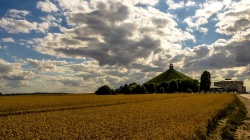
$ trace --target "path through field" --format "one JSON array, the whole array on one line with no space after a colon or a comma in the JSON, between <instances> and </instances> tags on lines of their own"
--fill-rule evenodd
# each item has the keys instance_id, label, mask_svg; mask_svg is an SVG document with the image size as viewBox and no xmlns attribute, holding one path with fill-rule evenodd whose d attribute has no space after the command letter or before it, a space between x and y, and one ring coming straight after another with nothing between
<instances>
[{"instance_id":1,"label":"path through field","mask_svg":"<svg viewBox=\"0 0 250 140\"><path fill-rule=\"evenodd\" d=\"M250 94L243 94L238 96L241 100L246 105L247 111L248 111L246 120L244 120L244 124L238 128L237 132L236 133L236 139L241 140L249 140L250 138Z\"/></svg>"}]
</instances>

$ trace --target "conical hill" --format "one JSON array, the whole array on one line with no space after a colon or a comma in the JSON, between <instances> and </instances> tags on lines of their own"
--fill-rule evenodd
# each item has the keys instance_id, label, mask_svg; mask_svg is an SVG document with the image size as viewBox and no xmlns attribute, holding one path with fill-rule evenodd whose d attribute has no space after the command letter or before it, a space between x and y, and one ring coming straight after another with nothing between
<instances>
[{"instance_id":1,"label":"conical hill","mask_svg":"<svg viewBox=\"0 0 250 140\"><path fill-rule=\"evenodd\" d=\"M164 81L168 82L172 80L194 80L188 76L187 76L184 74L175 70L174 71L173 64L170 64L170 66L169 70L166 71L153 78L146 83L148 83L152 82L153 83L160 83Z\"/></svg>"}]
</instances>

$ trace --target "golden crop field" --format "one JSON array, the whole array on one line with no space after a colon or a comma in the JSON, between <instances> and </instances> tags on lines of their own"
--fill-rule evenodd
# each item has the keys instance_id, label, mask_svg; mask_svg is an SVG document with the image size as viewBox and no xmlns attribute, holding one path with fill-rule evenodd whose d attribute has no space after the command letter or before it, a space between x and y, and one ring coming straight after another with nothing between
<instances>
[{"instance_id":1,"label":"golden crop field","mask_svg":"<svg viewBox=\"0 0 250 140\"><path fill-rule=\"evenodd\" d=\"M64 95L60 96L52 95L10 96L4 97L0 97L0 139L196 139L201 136L206 135L208 123L230 104L235 99L235 95L231 94L156 94L154 95L113 95L107 96L85 95Z\"/></svg>"}]
</instances>

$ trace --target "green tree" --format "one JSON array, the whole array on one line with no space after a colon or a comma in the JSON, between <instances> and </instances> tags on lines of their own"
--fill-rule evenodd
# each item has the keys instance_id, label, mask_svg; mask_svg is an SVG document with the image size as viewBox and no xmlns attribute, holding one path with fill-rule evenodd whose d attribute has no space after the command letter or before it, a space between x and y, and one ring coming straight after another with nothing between
<instances>
[{"instance_id":1,"label":"green tree","mask_svg":"<svg viewBox=\"0 0 250 140\"><path fill-rule=\"evenodd\" d=\"M100 87L99 87L97 91L94 93L97 95L110 95L111 93L111 88L109 86L105 85L104 85Z\"/></svg>"},{"instance_id":2,"label":"green tree","mask_svg":"<svg viewBox=\"0 0 250 140\"><path fill-rule=\"evenodd\" d=\"M161 82L159 86L164 88L165 92L168 88L168 83L165 81L162 82L162 84Z\"/></svg>"},{"instance_id":3,"label":"green tree","mask_svg":"<svg viewBox=\"0 0 250 140\"><path fill-rule=\"evenodd\" d=\"M176 81L172 80L169 84L168 91L171 93L175 93L178 89L178 85Z\"/></svg>"},{"instance_id":4,"label":"green tree","mask_svg":"<svg viewBox=\"0 0 250 140\"><path fill-rule=\"evenodd\" d=\"M152 83L151 82L148 86L148 92L151 93L155 93L156 91L155 85Z\"/></svg>"},{"instance_id":5,"label":"green tree","mask_svg":"<svg viewBox=\"0 0 250 140\"><path fill-rule=\"evenodd\" d=\"M160 93L160 88L159 84L155 84L156 93Z\"/></svg>"},{"instance_id":6,"label":"green tree","mask_svg":"<svg viewBox=\"0 0 250 140\"><path fill-rule=\"evenodd\" d=\"M111 89L110 94L112 95L116 95L118 93L113 89Z\"/></svg>"},{"instance_id":7,"label":"green tree","mask_svg":"<svg viewBox=\"0 0 250 140\"><path fill-rule=\"evenodd\" d=\"M132 94L133 92L131 88L129 87L128 86L125 92L125 94Z\"/></svg>"},{"instance_id":8,"label":"green tree","mask_svg":"<svg viewBox=\"0 0 250 140\"><path fill-rule=\"evenodd\" d=\"M200 86L200 90L205 91L206 92L210 90L211 80L211 76L209 72L208 71L204 71L201 76L200 81L201 79Z\"/></svg>"},{"instance_id":9,"label":"green tree","mask_svg":"<svg viewBox=\"0 0 250 140\"><path fill-rule=\"evenodd\" d=\"M188 88L186 92L188 93L192 93L192 89Z\"/></svg>"},{"instance_id":10,"label":"green tree","mask_svg":"<svg viewBox=\"0 0 250 140\"><path fill-rule=\"evenodd\" d=\"M139 85L137 85L134 90L134 93L139 94L140 94L141 90L141 86Z\"/></svg>"},{"instance_id":11,"label":"green tree","mask_svg":"<svg viewBox=\"0 0 250 140\"><path fill-rule=\"evenodd\" d=\"M134 85L137 85L137 83L133 82L135 83L130 83L129 86L130 87Z\"/></svg>"},{"instance_id":12,"label":"green tree","mask_svg":"<svg viewBox=\"0 0 250 140\"><path fill-rule=\"evenodd\" d=\"M142 85L140 89L140 93L143 94L145 94L147 91L145 87L145 86Z\"/></svg>"},{"instance_id":13,"label":"green tree","mask_svg":"<svg viewBox=\"0 0 250 140\"><path fill-rule=\"evenodd\" d=\"M127 88L128 88L128 84L125 84L123 87L122 92L120 93L125 93Z\"/></svg>"}]
</instances>

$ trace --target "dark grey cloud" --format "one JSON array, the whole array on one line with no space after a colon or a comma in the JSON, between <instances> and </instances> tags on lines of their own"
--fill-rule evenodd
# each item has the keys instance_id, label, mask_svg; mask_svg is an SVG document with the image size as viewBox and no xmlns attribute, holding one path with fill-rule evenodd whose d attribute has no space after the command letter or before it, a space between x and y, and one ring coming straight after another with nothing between
<instances>
[{"instance_id":1,"label":"dark grey cloud","mask_svg":"<svg viewBox=\"0 0 250 140\"><path fill-rule=\"evenodd\" d=\"M156 18L152 18L152 22L158 27L156 28L162 28L166 27L169 22L168 20L164 19Z\"/></svg>"},{"instance_id":2,"label":"dark grey cloud","mask_svg":"<svg viewBox=\"0 0 250 140\"><path fill-rule=\"evenodd\" d=\"M159 47L160 43L160 41L158 40L154 40L148 36L144 36L141 40L137 41L131 40L127 38L121 38L113 39L117 37L118 36L110 36L110 37L106 43L100 43L102 42L96 43L97 42L91 43L89 45L93 44L93 46L84 48L55 48L55 52L61 53L65 55L74 57L75 56L89 57L93 58L98 61L100 65L106 65L104 64L113 65L128 65L134 61L138 58L144 58L149 56L155 49Z\"/></svg>"},{"instance_id":3,"label":"dark grey cloud","mask_svg":"<svg viewBox=\"0 0 250 140\"><path fill-rule=\"evenodd\" d=\"M11 73L11 72L18 71L22 68L21 67L19 63L10 63L0 58L0 76L3 75L7 75Z\"/></svg>"},{"instance_id":4,"label":"dark grey cloud","mask_svg":"<svg viewBox=\"0 0 250 140\"><path fill-rule=\"evenodd\" d=\"M246 38L247 39L241 42L233 42L231 46L230 47L229 51L230 51L232 55L235 55L235 60L239 66L244 66L250 63L250 40L246 40L248 39Z\"/></svg>"},{"instance_id":5,"label":"dark grey cloud","mask_svg":"<svg viewBox=\"0 0 250 140\"><path fill-rule=\"evenodd\" d=\"M226 30L226 31L231 33L235 33L239 31L240 31L246 27L249 27L250 25L250 20L249 20L245 18L241 18L241 19L235 21L232 26L230 26L224 30Z\"/></svg>"},{"instance_id":6,"label":"dark grey cloud","mask_svg":"<svg viewBox=\"0 0 250 140\"><path fill-rule=\"evenodd\" d=\"M2 76L3 79L8 80L28 80L34 76L34 73L29 71L25 71L27 72L22 72L21 74L17 75L6 75Z\"/></svg>"},{"instance_id":7,"label":"dark grey cloud","mask_svg":"<svg viewBox=\"0 0 250 140\"><path fill-rule=\"evenodd\" d=\"M23 80L11 80L13 81L8 81L6 85L4 86L10 86L8 87L17 88L28 87L32 84L27 81ZM20 92L19 90L18 92Z\"/></svg>"},{"instance_id":8,"label":"dark grey cloud","mask_svg":"<svg viewBox=\"0 0 250 140\"><path fill-rule=\"evenodd\" d=\"M1 60L0 62L0 74L6 74L12 71L13 69L13 67L12 66L5 63L1 63Z\"/></svg>"},{"instance_id":9,"label":"dark grey cloud","mask_svg":"<svg viewBox=\"0 0 250 140\"><path fill-rule=\"evenodd\" d=\"M77 80L73 79L65 79L61 80L62 83L67 86L80 86L82 83L83 85L82 81Z\"/></svg>"},{"instance_id":10,"label":"dark grey cloud","mask_svg":"<svg viewBox=\"0 0 250 140\"><path fill-rule=\"evenodd\" d=\"M210 50L206 47L208 46L201 46L199 47L198 47L194 49L194 54L195 52L196 57L201 58L205 57L208 53L209 55Z\"/></svg>"},{"instance_id":11,"label":"dark grey cloud","mask_svg":"<svg viewBox=\"0 0 250 140\"><path fill-rule=\"evenodd\" d=\"M131 66L135 69L138 69L142 71L140 72L162 72L168 69L169 68L159 67L161 66L153 67L148 65L140 64L134 64Z\"/></svg>"},{"instance_id":12,"label":"dark grey cloud","mask_svg":"<svg viewBox=\"0 0 250 140\"><path fill-rule=\"evenodd\" d=\"M2 78L6 80L28 80L23 76L3 76Z\"/></svg>"},{"instance_id":13,"label":"dark grey cloud","mask_svg":"<svg viewBox=\"0 0 250 140\"><path fill-rule=\"evenodd\" d=\"M246 39L245 40L241 42L233 41L233 39L230 43L219 45L213 45L209 47L214 49L208 49L208 46L201 49L202 47L196 47L193 51L194 54L191 56L183 56L184 59L185 57L184 68L196 70L194 69L217 69L235 67L243 66L247 66L250 62L250 50L249 45L250 47L250 41Z\"/></svg>"}]
</instances>

